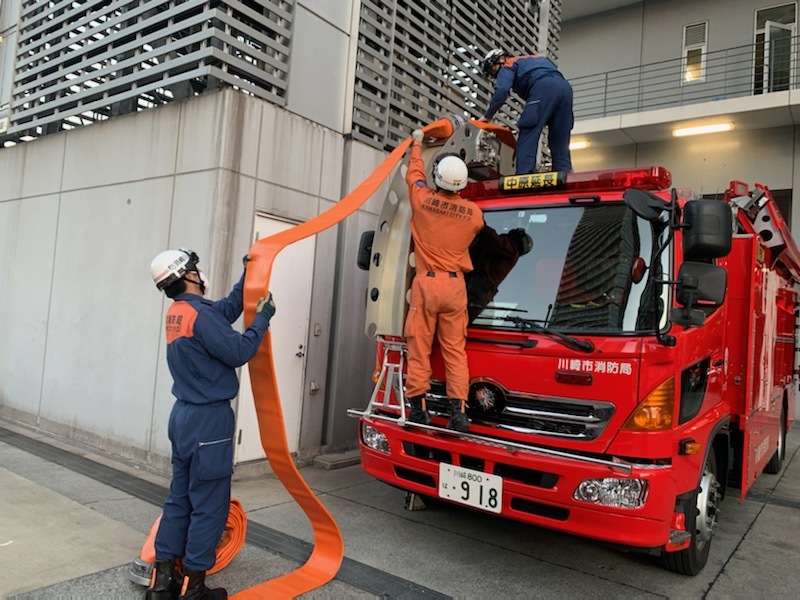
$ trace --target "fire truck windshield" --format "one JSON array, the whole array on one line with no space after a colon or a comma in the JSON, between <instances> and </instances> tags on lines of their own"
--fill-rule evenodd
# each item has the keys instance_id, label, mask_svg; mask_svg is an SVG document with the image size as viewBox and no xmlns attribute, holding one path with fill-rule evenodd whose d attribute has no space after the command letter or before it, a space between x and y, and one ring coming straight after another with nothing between
<instances>
[{"instance_id":1,"label":"fire truck windshield","mask_svg":"<svg viewBox=\"0 0 800 600\"><path fill-rule=\"evenodd\" d=\"M668 273L669 252L663 252L659 263L653 264L656 247L654 238L665 235L665 223L650 223L638 218L621 203L599 203L494 210L484 209L484 218L487 226L470 248L474 269L466 278L469 297L469 313L471 326L504 329L516 328L513 316L538 324L548 329L575 332L627 333L653 331L656 317L662 321L667 289L651 281ZM533 239L533 246L528 253L520 241L521 228ZM657 310L653 296L660 293Z\"/></svg>"}]
</instances>

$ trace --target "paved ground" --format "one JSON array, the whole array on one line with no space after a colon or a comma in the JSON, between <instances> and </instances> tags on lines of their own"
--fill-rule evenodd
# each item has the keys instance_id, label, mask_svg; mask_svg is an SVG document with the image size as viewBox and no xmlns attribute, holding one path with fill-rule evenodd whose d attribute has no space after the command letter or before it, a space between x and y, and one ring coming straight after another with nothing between
<instances>
[{"instance_id":1,"label":"paved ground","mask_svg":"<svg viewBox=\"0 0 800 600\"><path fill-rule=\"evenodd\" d=\"M612 550L598 543L443 504L412 513L403 509L404 493L369 478L356 465L330 470L313 466L300 471L337 520L345 538L346 559L336 579L303 598L650 598L737 598L792 597L800 585L800 484L800 426L795 425L788 438L787 458L781 475L763 475L743 503L730 494L723 503L720 528L706 569L696 577L684 577L662 570L647 557ZM159 511L169 480L0 420L0 597L17 599L50 598L142 598L144 588L128 580L129 569ZM232 593L294 569L309 554L312 534L305 517L273 475L235 479L233 492L248 512L248 541L228 568L210 577L211 584L225 586Z\"/></svg>"}]
</instances>

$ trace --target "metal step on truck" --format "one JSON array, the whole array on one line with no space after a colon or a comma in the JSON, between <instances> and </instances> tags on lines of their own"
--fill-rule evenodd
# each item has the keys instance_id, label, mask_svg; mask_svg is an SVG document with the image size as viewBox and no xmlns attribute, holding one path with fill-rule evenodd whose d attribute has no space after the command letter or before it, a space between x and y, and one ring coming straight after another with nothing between
<instances>
[{"instance_id":1,"label":"metal step on truck","mask_svg":"<svg viewBox=\"0 0 800 600\"><path fill-rule=\"evenodd\" d=\"M437 498L511 519L600 540L654 555L666 569L693 576L704 568L719 523L721 499L733 488L742 498L761 473L779 473L784 458L786 434L794 418L797 384L795 358L800 253L767 187L735 181L717 200L681 197L664 167L512 175L513 150L507 136L474 121L461 123L447 140L426 140L423 156L428 167L440 152L456 152L469 164L471 182L461 194L479 204L492 235L479 235L471 248L474 270L465 277L468 293L469 431L461 434L445 428L449 413L441 354L433 346L431 387L426 400L434 421L428 426L411 422L404 390L405 354L403 327L414 260L404 164L392 179L375 230L363 236L358 266L369 270L366 335L378 340L374 390L365 407L348 411L360 420L359 435L363 469L378 479L409 492L407 505L423 505L426 498ZM491 240L521 227L533 238L533 250L512 260L497 256Z\"/></svg>"}]
</instances>

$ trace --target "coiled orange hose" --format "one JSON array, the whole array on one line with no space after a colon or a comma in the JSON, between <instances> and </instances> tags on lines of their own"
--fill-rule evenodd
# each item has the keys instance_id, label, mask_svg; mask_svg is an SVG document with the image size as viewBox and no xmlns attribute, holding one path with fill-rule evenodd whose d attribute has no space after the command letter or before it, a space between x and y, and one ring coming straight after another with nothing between
<instances>
[{"instance_id":1,"label":"coiled orange hose","mask_svg":"<svg viewBox=\"0 0 800 600\"><path fill-rule=\"evenodd\" d=\"M241 503L237 499L231 498L229 513L222 539L216 549L216 561L214 565L207 573L212 574L222 569L228 565L244 544L246 538L247 518ZM155 550L154 546L155 538L162 517L159 516L154 523L143 546L139 557L141 561L152 564L155 562Z\"/></svg>"}]
</instances>

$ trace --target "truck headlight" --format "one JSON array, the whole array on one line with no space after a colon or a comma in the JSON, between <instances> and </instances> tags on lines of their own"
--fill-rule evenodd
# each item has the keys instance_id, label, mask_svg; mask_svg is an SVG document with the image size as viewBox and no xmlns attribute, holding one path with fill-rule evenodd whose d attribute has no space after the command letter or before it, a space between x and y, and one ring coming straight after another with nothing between
<instances>
[{"instance_id":1,"label":"truck headlight","mask_svg":"<svg viewBox=\"0 0 800 600\"><path fill-rule=\"evenodd\" d=\"M368 447L372 449L386 454L390 454L390 447L386 436L378 430L365 422L362 422L362 439L364 444Z\"/></svg>"},{"instance_id":2,"label":"truck headlight","mask_svg":"<svg viewBox=\"0 0 800 600\"><path fill-rule=\"evenodd\" d=\"M648 487L648 481L641 479L607 478L600 479L587 479L580 483L573 494L574 500L595 504L619 508L638 508L644 505L647 497Z\"/></svg>"}]
</instances>

